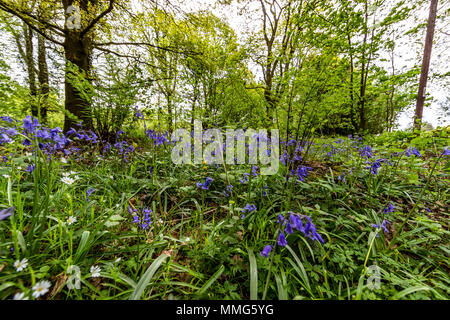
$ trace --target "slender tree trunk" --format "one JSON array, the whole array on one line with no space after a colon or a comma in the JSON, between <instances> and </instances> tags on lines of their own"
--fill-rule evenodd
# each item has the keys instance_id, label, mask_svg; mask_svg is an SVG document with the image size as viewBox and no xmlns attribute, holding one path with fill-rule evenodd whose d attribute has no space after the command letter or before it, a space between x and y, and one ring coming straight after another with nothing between
<instances>
[{"instance_id":1,"label":"slender tree trunk","mask_svg":"<svg viewBox=\"0 0 450 320\"><path fill-rule=\"evenodd\" d=\"M418 93L416 104L416 108L414 122L414 126L416 130L420 130L423 114L423 109L425 101L425 91L427 83L429 71L430 62L431 58L432 47L434 35L437 11L438 0L431 0L427 29L423 59Z\"/></svg>"},{"instance_id":2,"label":"slender tree trunk","mask_svg":"<svg viewBox=\"0 0 450 320\"><path fill-rule=\"evenodd\" d=\"M31 112L33 117L39 117L38 110L38 106L36 102L37 91L35 75L35 67L33 53L33 32L24 22L23 28L25 43L25 60L27 68L28 76L28 81L31 99L30 100L31 108Z\"/></svg>"},{"instance_id":3,"label":"slender tree trunk","mask_svg":"<svg viewBox=\"0 0 450 320\"><path fill-rule=\"evenodd\" d=\"M49 88L49 76L46 55L45 39L40 35L38 35L38 68L39 70L38 77L40 88L41 105L40 112L41 118L43 123L47 123L48 102Z\"/></svg>"},{"instance_id":4,"label":"slender tree trunk","mask_svg":"<svg viewBox=\"0 0 450 320\"><path fill-rule=\"evenodd\" d=\"M360 94L358 103L359 105L359 113L360 119L359 128L362 132L366 130L365 103L366 84L365 82L366 72L369 72L368 68L368 64L366 60L366 49L368 33L368 4L367 0L366 0L365 5L364 33L363 48L361 63L361 67L360 90Z\"/></svg>"},{"instance_id":5,"label":"slender tree trunk","mask_svg":"<svg viewBox=\"0 0 450 320\"><path fill-rule=\"evenodd\" d=\"M354 117L354 66L354 61L352 49L352 45L351 38L350 34L348 34L348 42L350 49L350 105L350 117L351 123L354 128L354 130L358 130L357 124Z\"/></svg>"}]
</instances>

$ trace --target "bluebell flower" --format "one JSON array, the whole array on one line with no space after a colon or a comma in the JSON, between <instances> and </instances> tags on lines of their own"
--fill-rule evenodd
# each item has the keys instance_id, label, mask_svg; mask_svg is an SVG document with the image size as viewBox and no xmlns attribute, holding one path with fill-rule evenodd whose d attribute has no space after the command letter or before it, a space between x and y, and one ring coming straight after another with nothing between
<instances>
[{"instance_id":1,"label":"bluebell flower","mask_svg":"<svg viewBox=\"0 0 450 320\"><path fill-rule=\"evenodd\" d=\"M14 141L6 134L4 133L1 133L0 136L0 145L4 144L5 143L10 143Z\"/></svg>"},{"instance_id":2,"label":"bluebell flower","mask_svg":"<svg viewBox=\"0 0 450 320\"><path fill-rule=\"evenodd\" d=\"M288 221L286 224L285 230L286 234L293 234L294 232L290 223Z\"/></svg>"},{"instance_id":3,"label":"bluebell flower","mask_svg":"<svg viewBox=\"0 0 450 320\"><path fill-rule=\"evenodd\" d=\"M279 246L282 246L283 247L287 245L287 240L286 242L285 235L283 234L284 233L280 231L277 242Z\"/></svg>"},{"instance_id":4,"label":"bluebell flower","mask_svg":"<svg viewBox=\"0 0 450 320\"><path fill-rule=\"evenodd\" d=\"M268 258L272 248L270 245L266 245L268 246L265 246L263 250L261 251L260 256Z\"/></svg>"},{"instance_id":5,"label":"bluebell flower","mask_svg":"<svg viewBox=\"0 0 450 320\"><path fill-rule=\"evenodd\" d=\"M116 137L117 138L119 138L120 135L124 134L124 131L123 130L119 130L118 132L117 130Z\"/></svg>"},{"instance_id":6,"label":"bluebell flower","mask_svg":"<svg viewBox=\"0 0 450 320\"><path fill-rule=\"evenodd\" d=\"M71 127L67 133L65 133L69 136L77 133L77 131L73 128Z\"/></svg>"},{"instance_id":7,"label":"bluebell flower","mask_svg":"<svg viewBox=\"0 0 450 320\"><path fill-rule=\"evenodd\" d=\"M227 197L231 195L232 194L233 186L234 185L227 185L226 190L224 192L225 196L227 196Z\"/></svg>"},{"instance_id":8,"label":"bluebell flower","mask_svg":"<svg viewBox=\"0 0 450 320\"><path fill-rule=\"evenodd\" d=\"M366 158L372 158L373 156L372 148L369 146L368 145L364 146L364 147L360 149L360 153L361 157Z\"/></svg>"},{"instance_id":9,"label":"bluebell flower","mask_svg":"<svg viewBox=\"0 0 450 320\"><path fill-rule=\"evenodd\" d=\"M389 233L389 230L387 228L387 224L391 225L389 224L391 224L389 221L385 220L384 219L381 225L381 227L385 233Z\"/></svg>"},{"instance_id":10,"label":"bluebell flower","mask_svg":"<svg viewBox=\"0 0 450 320\"><path fill-rule=\"evenodd\" d=\"M37 130L36 133L37 138L44 139L42 140L50 139L51 137L47 129L43 128L44 129Z\"/></svg>"},{"instance_id":11,"label":"bluebell flower","mask_svg":"<svg viewBox=\"0 0 450 320\"><path fill-rule=\"evenodd\" d=\"M0 221L5 219L9 217L14 213L15 207L11 207L6 209L0 210Z\"/></svg>"},{"instance_id":12,"label":"bluebell flower","mask_svg":"<svg viewBox=\"0 0 450 320\"><path fill-rule=\"evenodd\" d=\"M394 206L390 203L389 203L387 208L384 209L384 213L387 214L395 211Z\"/></svg>"},{"instance_id":13,"label":"bluebell flower","mask_svg":"<svg viewBox=\"0 0 450 320\"><path fill-rule=\"evenodd\" d=\"M150 215L152 212L152 210L147 208L144 208L142 212L144 215L144 221L146 222L150 222Z\"/></svg>"},{"instance_id":14,"label":"bluebell flower","mask_svg":"<svg viewBox=\"0 0 450 320\"><path fill-rule=\"evenodd\" d=\"M23 121L23 128L30 133L31 133L35 132L36 128L40 126L38 119L35 118L28 115Z\"/></svg>"},{"instance_id":15,"label":"bluebell flower","mask_svg":"<svg viewBox=\"0 0 450 320\"><path fill-rule=\"evenodd\" d=\"M291 212L290 219L292 227L299 231L304 232L304 229L302 221L299 216L296 215L292 213Z\"/></svg>"},{"instance_id":16,"label":"bluebell flower","mask_svg":"<svg viewBox=\"0 0 450 320\"><path fill-rule=\"evenodd\" d=\"M204 183L198 182L197 185L198 188L202 188L204 190L208 190L210 185L211 185L212 181L215 181L211 178L209 177L206 177L206 179Z\"/></svg>"},{"instance_id":17,"label":"bluebell flower","mask_svg":"<svg viewBox=\"0 0 450 320\"><path fill-rule=\"evenodd\" d=\"M255 211L257 210L256 206L253 204L249 205L251 204L246 204L246 205L242 210L242 212L246 213L245 212L251 213L249 212Z\"/></svg>"},{"instance_id":18,"label":"bluebell flower","mask_svg":"<svg viewBox=\"0 0 450 320\"><path fill-rule=\"evenodd\" d=\"M90 201L89 197L95 190L93 188L89 188L86 192L86 201L88 202Z\"/></svg>"},{"instance_id":19,"label":"bluebell flower","mask_svg":"<svg viewBox=\"0 0 450 320\"><path fill-rule=\"evenodd\" d=\"M297 169L297 176L300 181L304 182L308 175L308 170L312 170L312 168L310 167L303 166L299 166Z\"/></svg>"},{"instance_id":20,"label":"bluebell flower","mask_svg":"<svg viewBox=\"0 0 450 320\"><path fill-rule=\"evenodd\" d=\"M137 213L137 209L135 209L130 206L128 206L127 209L130 215L131 214L132 216L136 211Z\"/></svg>"},{"instance_id":21,"label":"bluebell flower","mask_svg":"<svg viewBox=\"0 0 450 320\"><path fill-rule=\"evenodd\" d=\"M288 159L287 150L284 150L284 152L282 156L280 158L280 162L281 160L282 164L286 166L287 164Z\"/></svg>"},{"instance_id":22,"label":"bluebell flower","mask_svg":"<svg viewBox=\"0 0 450 320\"><path fill-rule=\"evenodd\" d=\"M386 162L390 163L385 159L380 158L375 161L374 162L370 167L367 167L368 170L370 168L372 174L374 175L378 174L379 167L380 169L382 165L382 163Z\"/></svg>"},{"instance_id":23,"label":"bluebell flower","mask_svg":"<svg viewBox=\"0 0 450 320\"><path fill-rule=\"evenodd\" d=\"M4 130L4 134L5 133L9 136L13 137L19 134L15 128L8 128Z\"/></svg>"},{"instance_id":24,"label":"bluebell flower","mask_svg":"<svg viewBox=\"0 0 450 320\"><path fill-rule=\"evenodd\" d=\"M420 158L421 157L422 157L421 153L415 148L413 148L412 151L412 153L416 156Z\"/></svg>"},{"instance_id":25,"label":"bluebell flower","mask_svg":"<svg viewBox=\"0 0 450 320\"><path fill-rule=\"evenodd\" d=\"M344 170L341 175L338 176L338 180L344 182L346 182L346 174Z\"/></svg>"},{"instance_id":26,"label":"bluebell flower","mask_svg":"<svg viewBox=\"0 0 450 320\"><path fill-rule=\"evenodd\" d=\"M252 166L252 173L255 178L257 175L258 166Z\"/></svg>"},{"instance_id":27,"label":"bluebell flower","mask_svg":"<svg viewBox=\"0 0 450 320\"><path fill-rule=\"evenodd\" d=\"M443 152L444 157L445 156L449 156L450 154L450 148L446 148Z\"/></svg>"},{"instance_id":28,"label":"bluebell flower","mask_svg":"<svg viewBox=\"0 0 450 320\"><path fill-rule=\"evenodd\" d=\"M240 183L243 184L246 182L248 182L248 179L249 173L244 173L243 175L243 179L240 179Z\"/></svg>"},{"instance_id":29,"label":"bluebell flower","mask_svg":"<svg viewBox=\"0 0 450 320\"><path fill-rule=\"evenodd\" d=\"M379 224L371 224L372 227L376 229L379 229L380 228ZM378 232L376 236L379 237L379 233Z\"/></svg>"},{"instance_id":30,"label":"bluebell flower","mask_svg":"<svg viewBox=\"0 0 450 320\"><path fill-rule=\"evenodd\" d=\"M26 172L31 173L34 171L36 166L34 165L36 164L31 164L27 166Z\"/></svg>"},{"instance_id":31,"label":"bluebell flower","mask_svg":"<svg viewBox=\"0 0 450 320\"><path fill-rule=\"evenodd\" d=\"M1 116L0 119L1 119L6 122L11 123L14 121L11 117L7 116Z\"/></svg>"},{"instance_id":32,"label":"bluebell flower","mask_svg":"<svg viewBox=\"0 0 450 320\"><path fill-rule=\"evenodd\" d=\"M144 115L139 111L137 111L136 114L136 118L139 120L140 119L144 120Z\"/></svg>"}]
</instances>

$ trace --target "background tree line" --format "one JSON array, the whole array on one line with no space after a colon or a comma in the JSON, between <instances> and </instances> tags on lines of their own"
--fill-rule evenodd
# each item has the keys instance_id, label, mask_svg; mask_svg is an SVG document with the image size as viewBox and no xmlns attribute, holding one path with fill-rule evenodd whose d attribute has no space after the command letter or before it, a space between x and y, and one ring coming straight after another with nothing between
<instances>
[{"instance_id":1,"label":"background tree line","mask_svg":"<svg viewBox=\"0 0 450 320\"><path fill-rule=\"evenodd\" d=\"M228 23L209 10L187 11L181 2L150 0L133 1L113 0L0 0L0 17L2 33L9 36L0 58L0 101L3 113L16 114L31 113L45 123L63 124L66 131L80 122L104 137L113 137L118 130L134 121L137 109L143 112L148 126L171 131L175 128L193 125L194 118L200 119L208 126L235 127L254 126L277 127L288 136L306 135L305 128L325 134L377 133L393 129L399 113L416 101L421 63L419 56L416 65L406 70L397 68L396 59L403 49L398 40L408 36L422 42L427 23L421 20L411 26L406 23L417 16L420 11L429 7L429 1L343 0L253 0L239 1L239 6L255 8L250 17L258 26L242 39ZM27 86L13 81L7 61L10 54L24 67ZM445 17L449 12L449 5L444 4L437 11L437 26L445 26ZM449 74L444 68L433 76L445 84ZM448 35L440 27L436 36L438 40ZM232 4L220 2L219 6L226 8Z\"/></svg>"}]
</instances>

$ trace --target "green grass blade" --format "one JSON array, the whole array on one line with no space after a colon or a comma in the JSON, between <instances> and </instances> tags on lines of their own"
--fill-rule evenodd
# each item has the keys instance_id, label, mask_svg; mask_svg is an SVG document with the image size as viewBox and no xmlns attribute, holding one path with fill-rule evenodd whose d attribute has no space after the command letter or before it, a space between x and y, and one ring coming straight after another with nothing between
<instances>
[{"instance_id":1,"label":"green grass blade","mask_svg":"<svg viewBox=\"0 0 450 320\"><path fill-rule=\"evenodd\" d=\"M160 266L168 257L168 255L164 254L162 254L150 265L142 277L137 284L135 289L132 293L129 298L129 300L137 300L141 299L141 297L145 289L148 285L156 272Z\"/></svg>"},{"instance_id":2,"label":"green grass blade","mask_svg":"<svg viewBox=\"0 0 450 320\"><path fill-rule=\"evenodd\" d=\"M221 266L218 271L216 271L213 275L201 288L198 292L199 296L200 295L204 294L209 287L219 278L224 271L225 269L224 265L221 265Z\"/></svg>"},{"instance_id":3,"label":"green grass blade","mask_svg":"<svg viewBox=\"0 0 450 320\"><path fill-rule=\"evenodd\" d=\"M258 300L258 275L257 264L255 256L252 249L249 248L248 250L250 266L250 299L253 300Z\"/></svg>"}]
</instances>

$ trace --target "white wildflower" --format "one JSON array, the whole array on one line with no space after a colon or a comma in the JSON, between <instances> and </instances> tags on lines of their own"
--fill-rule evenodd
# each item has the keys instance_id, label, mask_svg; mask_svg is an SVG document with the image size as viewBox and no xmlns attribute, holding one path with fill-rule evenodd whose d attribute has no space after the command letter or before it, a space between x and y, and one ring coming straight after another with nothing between
<instances>
[{"instance_id":1,"label":"white wildflower","mask_svg":"<svg viewBox=\"0 0 450 320\"><path fill-rule=\"evenodd\" d=\"M65 176L66 177L61 178L61 181L66 184L68 185L72 185L75 181L75 179Z\"/></svg>"},{"instance_id":2,"label":"white wildflower","mask_svg":"<svg viewBox=\"0 0 450 320\"><path fill-rule=\"evenodd\" d=\"M90 269L91 277L99 277L100 275L101 268L98 266L93 265Z\"/></svg>"},{"instance_id":3,"label":"white wildflower","mask_svg":"<svg viewBox=\"0 0 450 320\"><path fill-rule=\"evenodd\" d=\"M37 298L46 294L51 286L51 282L45 280L35 284L35 286L33 286L33 292L32 296L35 298Z\"/></svg>"},{"instance_id":4,"label":"white wildflower","mask_svg":"<svg viewBox=\"0 0 450 320\"><path fill-rule=\"evenodd\" d=\"M60 160L62 162L60 163L67 164L68 160L67 162L67 158L66 160L63 156Z\"/></svg>"},{"instance_id":5,"label":"white wildflower","mask_svg":"<svg viewBox=\"0 0 450 320\"><path fill-rule=\"evenodd\" d=\"M25 257L24 259L15 261L14 266L15 267L17 272L20 272L25 269L28 265L28 261Z\"/></svg>"},{"instance_id":6,"label":"white wildflower","mask_svg":"<svg viewBox=\"0 0 450 320\"><path fill-rule=\"evenodd\" d=\"M77 221L77 218L72 216L70 216L67 220L67 224L70 225L71 225Z\"/></svg>"}]
</instances>

